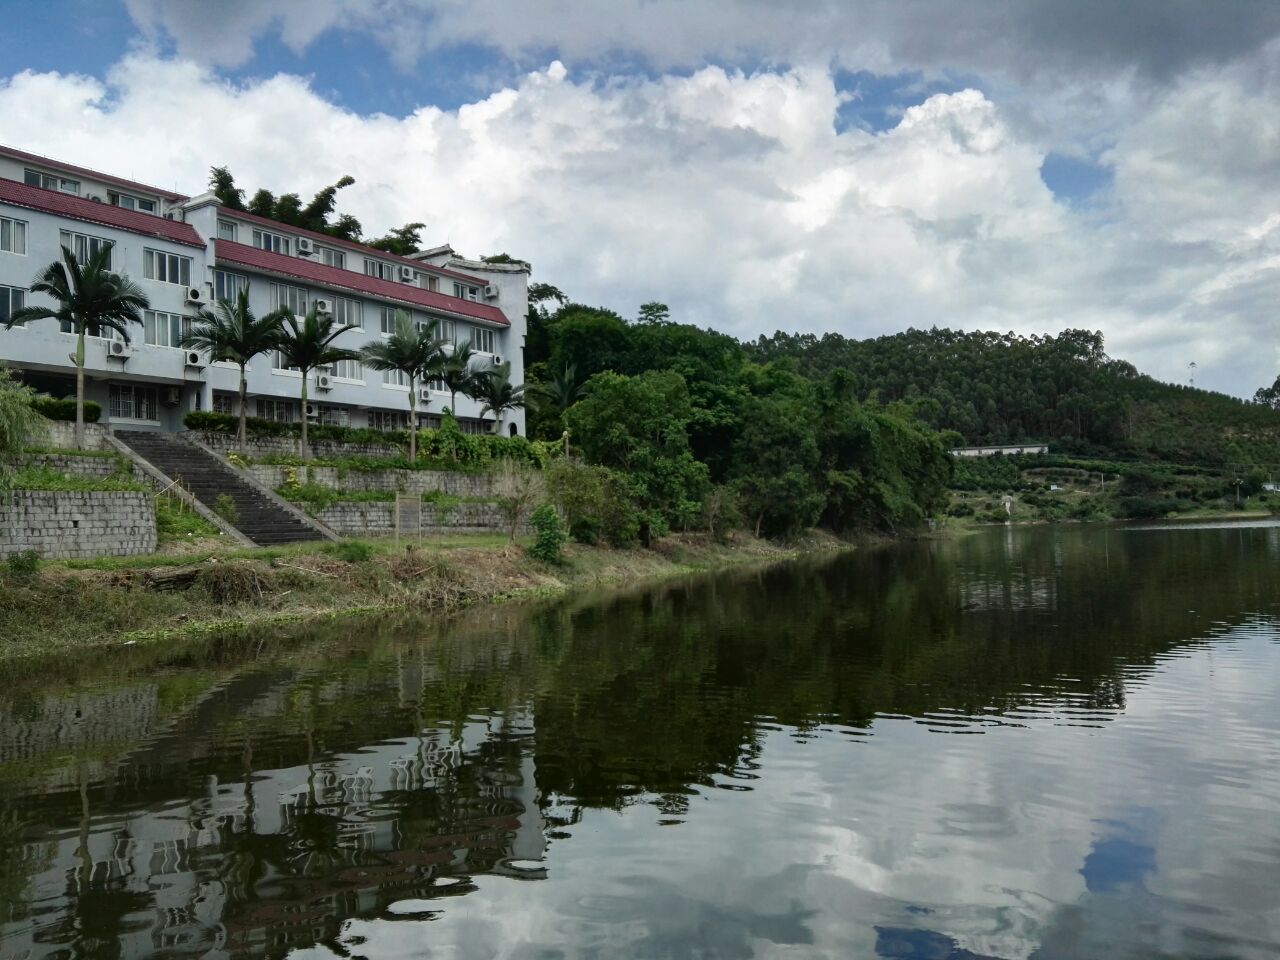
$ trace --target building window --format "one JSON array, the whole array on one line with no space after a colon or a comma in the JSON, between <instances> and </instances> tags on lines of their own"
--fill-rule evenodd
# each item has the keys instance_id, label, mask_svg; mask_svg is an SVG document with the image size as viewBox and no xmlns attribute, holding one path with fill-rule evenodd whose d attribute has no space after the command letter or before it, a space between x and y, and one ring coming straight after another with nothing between
<instances>
[{"instance_id":1,"label":"building window","mask_svg":"<svg viewBox=\"0 0 1280 960\"><path fill-rule=\"evenodd\" d=\"M29 168L24 170L24 180L26 184L76 195L80 194L80 182L75 180L47 174Z\"/></svg>"},{"instance_id":2,"label":"building window","mask_svg":"<svg viewBox=\"0 0 1280 960\"><path fill-rule=\"evenodd\" d=\"M213 396L213 413L229 414L238 413L238 395L236 394L224 391L214 391Z\"/></svg>"},{"instance_id":3,"label":"building window","mask_svg":"<svg viewBox=\"0 0 1280 960\"><path fill-rule=\"evenodd\" d=\"M447 319L436 319L436 336L443 340L446 344L457 345L457 325L455 321Z\"/></svg>"},{"instance_id":4,"label":"building window","mask_svg":"<svg viewBox=\"0 0 1280 960\"><path fill-rule=\"evenodd\" d=\"M144 247L144 278L152 280L189 286L191 270L191 258L167 253Z\"/></svg>"},{"instance_id":5,"label":"building window","mask_svg":"<svg viewBox=\"0 0 1280 960\"><path fill-rule=\"evenodd\" d=\"M474 435L488 434L492 432L491 421L469 418L458 418L457 423L462 433Z\"/></svg>"},{"instance_id":6,"label":"building window","mask_svg":"<svg viewBox=\"0 0 1280 960\"><path fill-rule=\"evenodd\" d=\"M432 391L442 393L448 393L449 391L442 378L437 376L431 378L426 381L426 386Z\"/></svg>"},{"instance_id":7,"label":"building window","mask_svg":"<svg viewBox=\"0 0 1280 960\"><path fill-rule=\"evenodd\" d=\"M14 312L23 308L25 303L25 289L0 286L0 324L7 323Z\"/></svg>"},{"instance_id":8,"label":"building window","mask_svg":"<svg viewBox=\"0 0 1280 960\"><path fill-rule=\"evenodd\" d=\"M383 305L379 307L380 323L380 331L384 334L390 334L395 332L397 309L393 307Z\"/></svg>"},{"instance_id":9,"label":"building window","mask_svg":"<svg viewBox=\"0 0 1280 960\"><path fill-rule=\"evenodd\" d=\"M308 419L314 424L341 426L346 426L350 418L347 409L328 404L308 403Z\"/></svg>"},{"instance_id":10,"label":"building window","mask_svg":"<svg viewBox=\"0 0 1280 960\"><path fill-rule=\"evenodd\" d=\"M8 218L0 217L0 251L14 254L25 255L27 251L27 222Z\"/></svg>"},{"instance_id":11,"label":"building window","mask_svg":"<svg viewBox=\"0 0 1280 960\"><path fill-rule=\"evenodd\" d=\"M285 423L292 423L297 421L298 401L270 398L258 398L256 404L258 417L264 419Z\"/></svg>"},{"instance_id":12,"label":"building window","mask_svg":"<svg viewBox=\"0 0 1280 960\"><path fill-rule=\"evenodd\" d=\"M123 341L123 336L117 331L109 327L102 327L94 325L86 328L86 336L89 337L107 340L119 340ZM60 332L67 334L74 334L75 332L72 322L69 320L64 320L60 322Z\"/></svg>"},{"instance_id":13,"label":"building window","mask_svg":"<svg viewBox=\"0 0 1280 960\"><path fill-rule=\"evenodd\" d=\"M408 425L408 413L404 411L373 410L368 413L368 420L370 428L383 431L390 431L406 429Z\"/></svg>"},{"instance_id":14,"label":"building window","mask_svg":"<svg viewBox=\"0 0 1280 960\"><path fill-rule=\"evenodd\" d=\"M439 278L433 275L429 275L425 278L426 282L426 290L439 292Z\"/></svg>"},{"instance_id":15,"label":"building window","mask_svg":"<svg viewBox=\"0 0 1280 960\"><path fill-rule=\"evenodd\" d=\"M495 333L492 329L476 328L472 331L471 339L472 347L476 352L491 354L495 353Z\"/></svg>"},{"instance_id":16,"label":"building window","mask_svg":"<svg viewBox=\"0 0 1280 960\"><path fill-rule=\"evenodd\" d=\"M158 422L158 388L131 384L111 384L109 390L109 405L111 419L123 419L153 422Z\"/></svg>"},{"instance_id":17,"label":"building window","mask_svg":"<svg viewBox=\"0 0 1280 960\"><path fill-rule=\"evenodd\" d=\"M110 250L114 245L113 241L98 237L62 230L60 234L60 241L62 246L71 249L78 263L84 264L103 249ZM105 265L107 270L112 269L112 258L109 253Z\"/></svg>"},{"instance_id":18,"label":"building window","mask_svg":"<svg viewBox=\"0 0 1280 960\"><path fill-rule=\"evenodd\" d=\"M109 202L121 208L143 212L155 215L157 208L156 201L114 192L109 192L108 196Z\"/></svg>"},{"instance_id":19,"label":"building window","mask_svg":"<svg viewBox=\"0 0 1280 960\"><path fill-rule=\"evenodd\" d=\"M409 378L403 371L397 370L389 370L382 373L383 384L387 386L405 388L407 389L409 385Z\"/></svg>"},{"instance_id":20,"label":"building window","mask_svg":"<svg viewBox=\"0 0 1280 960\"><path fill-rule=\"evenodd\" d=\"M144 342L148 344L167 347L178 347L182 336L190 330L191 318L176 314L146 310L144 314Z\"/></svg>"},{"instance_id":21,"label":"building window","mask_svg":"<svg viewBox=\"0 0 1280 960\"><path fill-rule=\"evenodd\" d=\"M271 309L277 309L286 308L298 316L306 315L308 308L308 296L307 289L286 284L271 283Z\"/></svg>"},{"instance_id":22,"label":"building window","mask_svg":"<svg viewBox=\"0 0 1280 960\"><path fill-rule=\"evenodd\" d=\"M325 265L341 269L345 269L345 252L337 249L320 245L316 245L316 251L320 260Z\"/></svg>"},{"instance_id":23,"label":"building window","mask_svg":"<svg viewBox=\"0 0 1280 960\"><path fill-rule=\"evenodd\" d=\"M387 262L370 258L365 258L365 274L385 280L393 280L395 273L394 264Z\"/></svg>"},{"instance_id":24,"label":"building window","mask_svg":"<svg viewBox=\"0 0 1280 960\"><path fill-rule=\"evenodd\" d=\"M244 276L225 271L215 270L213 274L214 286L214 295L216 300L226 300L235 304L240 292L249 289L249 280Z\"/></svg>"},{"instance_id":25,"label":"building window","mask_svg":"<svg viewBox=\"0 0 1280 960\"><path fill-rule=\"evenodd\" d=\"M330 367L331 375L336 378L364 382L364 369L362 363L357 360L341 360Z\"/></svg>"},{"instance_id":26,"label":"building window","mask_svg":"<svg viewBox=\"0 0 1280 960\"><path fill-rule=\"evenodd\" d=\"M259 229L254 229L252 234L253 246L276 253L287 255L291 253L291 239L283 235Z\"/></svg>"},{"instance_id":27,"label":"building window","mask_svg":"<svg viewBox=\"0 0 1280 960\"><path fill-rule=\"evenodd\" d=\"M219 219L217 225L218 235L218 240L237 241L238 233L237 223L231 221L223 220Z\"/></svg>"},{"instance_id":28,"label":"building window","mask_svg":"<svg viewBox=\"0 0 1280 960\"><path fill-rule=\"evenodd\" d=\"M463 284L455 281L453 285L454 291L453 296L472 301L478 301L479 297L479 288Z\"/></svg>"},{"instance_id":29,"label":"building window","mask_svg":"<svg viewBox=\"0 0 1280 960\"><path fill-rule=\"evenodd\" d=\"M332 314L336 322L363 329L363 320L362 305L360 301L346 298L335 297L332 302Z\"/></svg>"}]
</instances>

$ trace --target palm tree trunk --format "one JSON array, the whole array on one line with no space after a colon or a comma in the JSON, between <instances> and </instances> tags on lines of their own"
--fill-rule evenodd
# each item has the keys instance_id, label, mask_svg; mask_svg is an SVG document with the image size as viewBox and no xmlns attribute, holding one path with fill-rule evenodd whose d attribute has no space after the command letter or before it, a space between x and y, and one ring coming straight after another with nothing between
<instances>
[{"instance_id":1,"label":"palm tree trunk","mask_svg":"<svg viewBox=\"0 0 1280 960\"><path fill-rule=\"evenodd\" d=\"M82 326L78 334L76 353L76 397L74 442L77 449L83 449L85 436L84 421L84 392L85 382L84 375L85 353L85 330Z\"/></svg>"},{"instance_id":2,"label":"palm tree trunk","mask_svg":"<svg viewBox=\"0 0 1280 960\"><path fill-rule=\"evenodd\" d=\"M247 381L244 363L240 363L238 444L243 454L247 443Z\"/></svg>"},{"instance_id":3,"label":"palm tree trunk","mask_svg":"<svg viewBox=\"0 0 1280 960\"><path fill-rule=\"evenodd\" d=\"M300 440L300 455L304 460L309 458L308 427L309 419L307 415L307 389L308 369L302 369L301 396L301 415L302 413Z\"/></svg>"},{"instance_id":4,"label":"palm tree trunk","mask_svg":"<svg viewBox=\"0 0 1280 960\"><path fill-rule=\"evenodd\" d=\"M409 439L409 458L411 463L416 462L416 445L417 423L416 408L417 398L415 380L411 377L409 381L409 402L410 410Z\"/></svg>"}]
</instances>

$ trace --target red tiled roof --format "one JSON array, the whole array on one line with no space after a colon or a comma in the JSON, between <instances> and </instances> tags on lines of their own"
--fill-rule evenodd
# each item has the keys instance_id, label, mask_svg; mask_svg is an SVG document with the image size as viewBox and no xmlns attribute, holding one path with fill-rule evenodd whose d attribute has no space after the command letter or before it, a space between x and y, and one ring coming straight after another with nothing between
<instances>
[{"instance_id":1,"label":"red tiled roof","mask_svg":"<svg viewBox=\"0 0 1280 960\"><path fill-rule=\"evenodd\" d=\"M216 244L216 263L243 266L271 273L290 276L326 286L343 288L369 295L509 326L509 322L497 306L475 302L398 282L390 281L300 258L264 250L248 245L219 239Z\"/></svg>"},{"instance_id":2,"label":"red tiled roof","mask_svg":"<svg viewBox=\"0 0 1280 960\"><path fill-rule=\"evenodd\" d=\"M74 173L119 186L152 194L171 200L183 200L188 199L186 195L125 179L6 146L0 144L0 155L54 169Z\"/></svg>"},{"instance_id":3,"label":"red tiled roof","mask_svg":"<svg viewBox=\"0 0 1280 960\"><path fill-rule=\"evenodd\" d=\"M203 248L205 244L193 227L186 223L81 198L76 196L29 185L16 181L0 178L0 201L79 220L106 225L139 234L161 238L175 242Z\"/></svg>"},{"instance_id":4,"label":"red tiled roof","mask_svg":"<svg viewBox=\"0 0 1280 960\"><path fill-rule=\"evenodd\" d=\"M219 205L219 213L233 219L241 219L266 226L281 232L308 237L325 244L349 250L355 250L370 256L412 266L420 271L452 277L482 286L489 282L482 278L379 250L366 245L283 223L245 211L233 209Z\"/></svg>"}]
</instances>

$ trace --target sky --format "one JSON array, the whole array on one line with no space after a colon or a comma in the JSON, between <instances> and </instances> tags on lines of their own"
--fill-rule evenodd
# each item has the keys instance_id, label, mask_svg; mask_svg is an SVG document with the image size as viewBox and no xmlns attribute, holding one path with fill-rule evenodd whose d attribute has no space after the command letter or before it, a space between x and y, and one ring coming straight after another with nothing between
<instances>
[{"instance_id":1,"label":"sky","mask_svg":"<svg viewBox=\"0 0 1280 960\"><path fill-rule=\"evenodd\" d=\"M532 261L535 275L580 301L634 316L646 300L669 303L674 318L749 338L779 330L867 337L932 326L1050 334L1072 327L1104 331L1109 352L1161 378L1248 396L1280 374L1280 4L1267 0L977 0L962 5L945 0L352 0L0 0L8 55L0 72L0 142L194 195L204 189L210 165L229 165L241 186L306 195L348 173L358 181L338 197L372 237L406 221L425 221L424 244L449 243L467 257L502 252Z\"/></svg>"}]
</instances>

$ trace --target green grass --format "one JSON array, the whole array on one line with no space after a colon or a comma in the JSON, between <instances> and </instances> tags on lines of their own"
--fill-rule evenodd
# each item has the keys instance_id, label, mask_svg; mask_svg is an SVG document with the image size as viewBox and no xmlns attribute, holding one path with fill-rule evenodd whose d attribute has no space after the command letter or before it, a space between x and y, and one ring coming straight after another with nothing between
<instances>
[{"instance_id":1,"label":"green grass","mask_svg":"<svg viewBox=\"0 0 1280 960\"><path fill-rule=\"evenodd\" d=\"M124 458L118 453L112 450L84 450L72 448L32 447L23 449L22 454L27 455L48 455L74 457L102 459L116 459L124 462Z\"/></svg>"},{"instance_id":2,"label":"green grass","mask_svg":"<svg viewBox=\"0 0 1280 960\"><path fill-rule=\"evenodd\" d=\"M221 534L218 528L193 511L180 505L167 497L156 498L155 508L158 538L160 544L170 543L192 539L215 538Z\"/></svg>"},{"instance_id":3,"label":"green grass","mask_svg":"<svg viewBox=\"0 0 1280 960\"><path fill-rule=\"evenodd\" d=\"M46 467L25 467L12 474L11 484L14 489L43 491L78 492L115 491L143 491L148 489L131 475L120 473L105 477L70 476Z\"/></svg>"}]
</instances>

